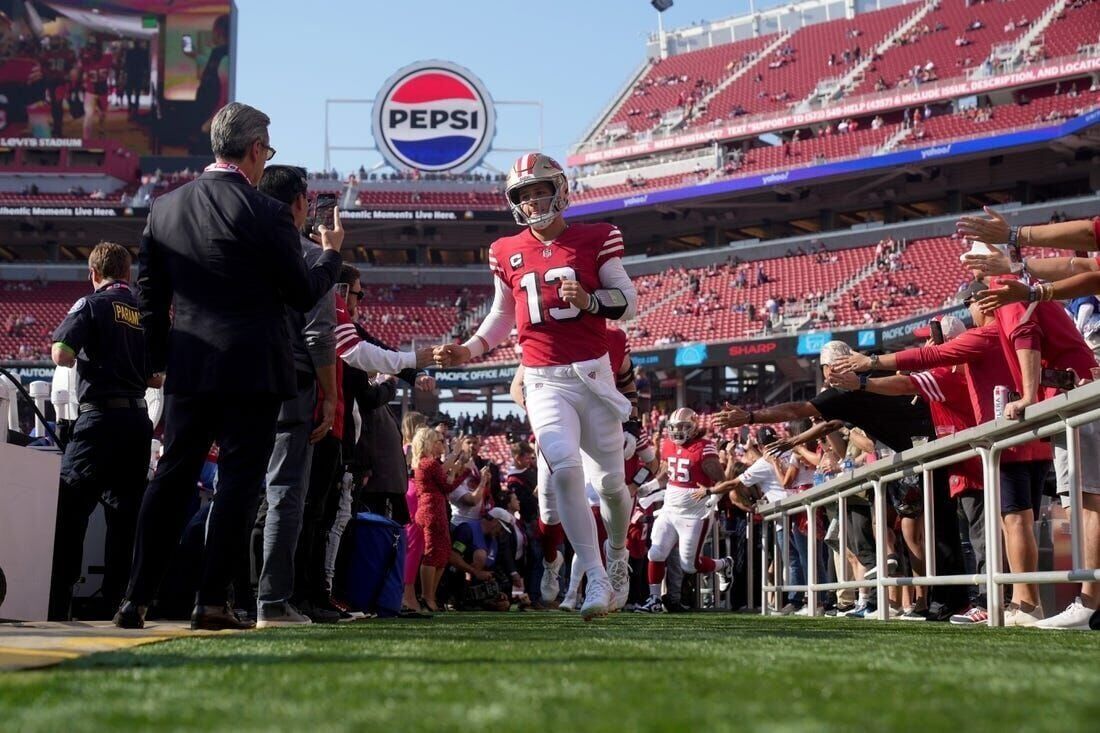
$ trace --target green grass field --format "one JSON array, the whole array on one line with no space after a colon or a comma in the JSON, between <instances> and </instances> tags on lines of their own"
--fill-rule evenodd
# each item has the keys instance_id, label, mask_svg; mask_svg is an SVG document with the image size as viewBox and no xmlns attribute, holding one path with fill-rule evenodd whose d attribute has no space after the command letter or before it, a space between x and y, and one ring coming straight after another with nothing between
<instances>
[{"instance_id":1,"label":"green grass field","mask_svg":"<svg viewBox=\"0 0 1100 733\"><path fill-rule=\"evenodd\" d=\"M448 614L429 621L375 621L174 641L83 658L49 670L0 674L0 731L76 731L90 729L456 731L685 731L750 730L1095 731L1100 730L1100 634L953 628L947 625L796 619L765 619L755 616L704 614L653 617L623 614L587 626L574 616L558 613Z\"/></svg>"}]
</instances>

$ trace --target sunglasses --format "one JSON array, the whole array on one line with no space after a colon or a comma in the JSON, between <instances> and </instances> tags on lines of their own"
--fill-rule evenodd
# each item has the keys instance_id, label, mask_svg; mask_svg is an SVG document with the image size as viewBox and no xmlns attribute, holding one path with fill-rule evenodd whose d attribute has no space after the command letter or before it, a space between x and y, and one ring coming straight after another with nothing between
<instances>
[{"instance_id":1,"label":"sunglasses","mask_svg":"<svg viewBox=\"0 0 1100 733\"><path fill-rule=\"evenodd\" d=\"M354 296L358 299L362 299L364 296L364 291L360 290L361 291L349 291L348 297Z\"/></svg>"},{"instance_id":2,"label":"sunglasses","mask_svg":"<svg viewBox=\"0 0 1100 733\"><path fill-rule=\"evenodd\" d=\"M261 141L258 141L265 150L266 151L265 160L268 161L272 160L276 153L276 149L265 143Z\"/></svg>"}]
</instances>

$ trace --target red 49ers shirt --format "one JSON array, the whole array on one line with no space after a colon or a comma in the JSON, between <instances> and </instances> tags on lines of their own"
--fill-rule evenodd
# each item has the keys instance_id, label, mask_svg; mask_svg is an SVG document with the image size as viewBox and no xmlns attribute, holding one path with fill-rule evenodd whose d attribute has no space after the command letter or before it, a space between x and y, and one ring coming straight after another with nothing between
<instances>
[{"instance_id":1,"label":"red 49ers shirt","mask_svg":"<svg viewBox=\"0 0 1100 733\"><path fill-rule=\"evenodd\" d=\"M615 226L604 223L590 224L571 224L554 242L540 242L528 228L513 236L498 239L490 246L489 261L491 271L514 296L516 324L522 353L521 361L526 366L559 366L597 358L609 353L606 319L586 313L562 300L559 288L563 280L577 280L589 294L601 287L599 268L606 262L624 254L623 237Z\"/></svg>"}]
</instances>

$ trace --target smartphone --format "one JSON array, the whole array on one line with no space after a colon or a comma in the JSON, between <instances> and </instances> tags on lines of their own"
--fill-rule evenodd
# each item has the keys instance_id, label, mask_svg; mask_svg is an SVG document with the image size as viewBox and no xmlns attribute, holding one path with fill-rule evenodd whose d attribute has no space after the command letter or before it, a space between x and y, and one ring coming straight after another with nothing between
<instances>
[{"instance_id":1,"label":"smartphone","mask_svg":"<svg viewBox=\"0 0 1100 733\"><path fill-rule=\"evenodd\" d=\"M1050 387L1066 391L1076 388L1076 374L1071 370L1061 370L1049 368L1042 368L1040 378L1040 385L1044 387Z\"/></svg>"},{"instance_id":2,"label":"smartphone","mask_svg":"<svg viewBox=\"0 0 1100 733\"><path fill-rule=\"evenodd\" d=\"M313 200L309 219L310 231L317 232L319 226L324 226L329 229L334 228L334 214L337 202L337 198L336 194L330 193L319 193Z\"/></svg>"},{"instance_id":3,"label":"smartphone","mask_svg":"<svg viewBox=\"0 0 1100 733\"><path fill-rule=\"evenodd\" d=\"M188 34L183 34L181 41L183 54L190 54L194 53L194 41L192 36Z\"/></svg>"},{"instance_id":4,"label":"smartphone","mask_svg":"<svg viewBox=\"0 0 1100 733\"><path fill-rule=\"evenodd\" d=\"M929 323L930 328L931 338L935 344L944 344L944 338L941 324L938 320L934 320Z\"/></svg>"}]
</instances>

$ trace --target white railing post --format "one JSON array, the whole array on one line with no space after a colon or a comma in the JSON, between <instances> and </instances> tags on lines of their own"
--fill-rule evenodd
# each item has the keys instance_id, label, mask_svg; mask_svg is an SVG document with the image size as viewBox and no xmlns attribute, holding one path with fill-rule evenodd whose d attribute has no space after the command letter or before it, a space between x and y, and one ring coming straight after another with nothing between
<instances>
[{"instance_id":1,"label":"white railing post","mask_svg":"<svg viewBox=\"0 0 1100 733\"><path fill-rule=\"evenodd\" d=\"M874 508L875 523L874 532L876 547L876 564L877 570L875 580L878 609L882 619L889 619L889 609L888 590L885 580L887 576L887 519L886 504L887 498L883 482L876 478L872 483L875 503Z\"/></svg>"},{"instance_id":2,"label":"white railing post","mask_svg":"<svg viewBox=\"0 0 1100 733\"><path fill-rule=\"evenodd\" d=\"M809 615L813 617L817 616L817 593L816 585L823 580L817 577L817 542L816 509L812 503L806 507L807 523L807 557L806 580L808 588L806 595L806 601L809 605Z\"/></svg>"},{"instance_id":3,"label":"white railing post","mask_svg":"<svg viewBox=\"0 0 1100 733\"><path fill-rule=\"evenodd\" d=\"M847 496L841 496L838 501L839 552L840 560L837 570L838 576L838 582L849 582L848 573L849 567L847 541Z\"/></svg>"},{"instance_id":4,"label":"white railing post","mask_svg":"<svg viewBox=\"0 0 1100 733\"><path fill-rule=\"evenodd\" d=\"M933 480L933 471L923 470L922 477L924 544L924 553L925 577L936 576L935 537L935 526L933 505L934 501Z\"/></svg>"},{"instance_id":5,"label":"white railing post","mask_svg":"<svg viewBox=\"0 0 1100 733\"><path fill-rule=\"evenodd\" d=\"M761 614L765 616L769 615L769 607L767 593L764 589L769 583L769 575L768 570L771 539L771 535L775 530L769 530L770 520L763 518L761 525Z\"/></svg>"},{"instance_id":6,"label":"white railing post","mask_svg":"<svg viewBox=\"0 0 1100 733\"><path fill-rule=\"evenodd\" d=\"M753 608L753 604L755 592L755 586L754 579L755 571L753 559L754 549L754 523L752 517L752 513L750 512L746 513L747 520L745 533L746 539L746 560L745 564L746 570L746 580L747 586L746 605L749 609Z\"/></svg>"},{"instance_id":7,"label":"white railing post","mask_svg":"<svg viewBox=\"0 0 1100 733\"><path fill-rule=\"evenodd\" d=\"M1072 569L1077 570L1084 568L1083 551L1083 527L1082 516L1083 512L1082 475L1080 459L1080 436L1079 429L1071 425L1067 425L1065 431L1067 468L1070 505L1068 510L1070 523Z\"/></svg>"}]
</instances>

